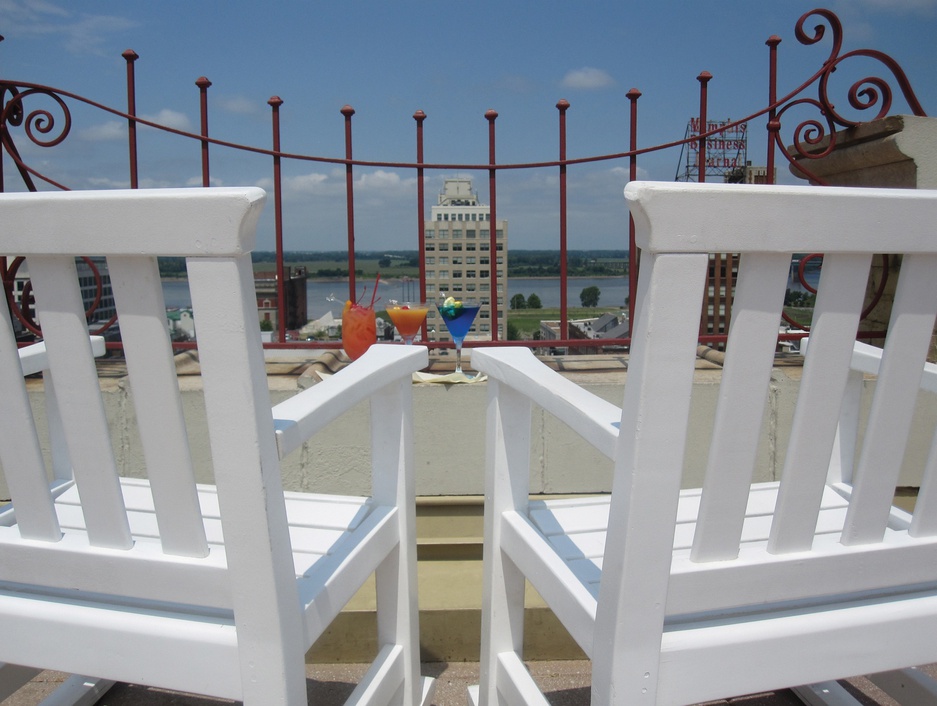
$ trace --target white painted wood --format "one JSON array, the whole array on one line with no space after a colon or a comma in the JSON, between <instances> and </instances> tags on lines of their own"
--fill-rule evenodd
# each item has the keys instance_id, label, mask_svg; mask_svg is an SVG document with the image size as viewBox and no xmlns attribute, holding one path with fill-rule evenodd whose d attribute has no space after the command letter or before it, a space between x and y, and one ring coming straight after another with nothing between
<instances>
[{"instance_id":1,"label":"white painted wood","mask_svg":"<svg viewBox=\"0 0 937 706\"><path fill-rule=\"evenodd\" d=\"M297 449L307 439L322 429L329 423L373 394L375 375L381 375L385 381L402 377L408 370L424 368L428 363L428 351L422 347L407 347L383 345L374 345L353 365L343 372L343 378L336 383L333 376L275 406L273 412L278 448L282 459Z\"/></svg>"},{"instance_id":2,"label":"white painted wood","mask_svg":"<svg viewBox=\"0 0 937 706\"><path fill-rule=\"evenodd\" d=\"M529 394L531 401L565 423L609 458L614 458L620 419L620 410L612 404L598 397L546 367L530 365L535 359L530 349L514 348L500 351L498 356L487 356L488 351L479 351L485 358L486 363L507 386L522 389ZM531 375L535 384L529 384L526 378Z\"/></svg>"},{"instance_id":3,"label":"white painted wood","mask_svg":"<svg viewBox=\"0 0 937 706\"><path fill-rule=\"evenodd\" d=\"M403 649L400 645L386 645L381 648L378 655L347 701L348 706L387 706L393 702L394 696L399 694L404 684L404 670Z\"/></svg>"},{"instance_id":4,"label":"white painted wood","mask_svg":"<svg viewBox=\"0 0 937 706\"><path fill-rule=\"evenodd\" d=\"M18 355L8 316L0 324L0 379L10 415L0 415L0 454L15 497L0 513L0 585L0 661L29 665L28 671L0 671L0 690L41 668L97 676L71 678L51 703L89 703L113 679L243 701L247 706L306 704L304 653L372 574L376 574L382 655L358 694L370 694L359 703L429 704L434 682L419 675L411 378L428 361L425 347L375 346L352 366L278 407L277 422L271 407L257 321L250 252L263 193L255 188L0 195L0 253L27 255L45 341ZM89 339L77 286L75 256L107 255L127 361L135 418L143 445L147 478L123 478L119 475L92 357L103 352L103 341ZM326 424L360 402L372 403L373 498L283 492L279 455L304 444ZM156 255L187 255L206 405L215 486L195 484L156 263ZM45 469L22 375L42 370L53 468Z\"/></svg>"},{"instance_id":5,"label":"white painted wood","mask_svg":"<svg viewBox=\"0 0 937 706\"><path fill-rule=\"evenodd\" d=\"M666 597L678 496L681 480L703 286L709 262L708 254L643 256L641 276L649 278L646 298L632 338L643 343L632 350L624 399L603 572L596 617L595 643L606 647L593 651L593 698L600 703L653 703L658 679L659 642L664 619Z\"/></svg>"},{"instance_id":6,"label":"white painted wood","mask_svg":"<svg viewBox=\"0 0 937 706\"><path fill-rule=\"evenodd\" d=\"M811 342L805 360L801 385L791 431L791 437L782 473L778 504L769 541L769 551L780 553L809 550L815 530L820 498L823 492L849 369L849 363L860 317L871 256L867 254L825 256L811 331Z\"/></svg>"},{"instance_id":7,"label":"white painted wood","mask_svg":"<svg viewBox=\"0 0 937 706\"><path fill-rule=\"evenodd\" d=\"M937 298L937 255L913 255L904 257L889 321L888 332L867 428L854 481L854 487L842 540L848 545L879 541L884 532L901 465L892 461L903 458L922 375L934 329Z\"/></svg>"},{"instance_id":8,"label":"white painted wood","mask_svg":"<svg viewBox=\"0 0 937 706\"><path fill-rule=\"evenodd\" d=\"M786 253L745 253L740 263L728 343L721 383L722 392L717 407L699 513L700 519L694 538L692 557L695 561L714 561L737 557L768 390L768 384L751 384L769 379L776 347L777 313L783 301L791 259Z\"/></svg>"},{"instance_id":9,"label":"white painted wood","mask_svg":"<svg viewBox=\"0 0 937 706\"><path fill-rule=\"evenodd\" d=\"M922 485L919 491L911 526L908 533L915 537L931 537L937 535L937 432L933 437L925 468Z\"/></svg>"},{"instance_id":10,"label":"white painted wood","mask_svg":"<svg viewBox=\"0 0 937 706\"><path fill-rule=\"evenodd\" d=\"M120 324L137 421L158 523L160 540L166 553L204 557L208 551L195 485L195 481L171 346L165 332L165 306L156 257L115 257L107 261L116 304L120 312Z\"/></svg>"},{"instance_id":11,"label":"white painted wood","mask_svg":"<svg viewBox=\"0 0 937 706\"><path fill-rule=\"evenodd\" d=\"M630 183L625 191L635 218L642 260L633 344L621 410L595 407L589 396L542 365L529 352L507 348L475 350L472 363L489 377L483 624L482 654L497 659L469 699L480 706L544 703L523 665L520 646L505 617L523 608L523 596L504 590L507 570L514 585L528 579L592 660L592 704L688 704L795 686L809 704L853 704L835 680L937 661L937 507L937 439L924 470L925 483L913 516L890 505L912 410L937 378L935 366L922 362L936 313L937 192L685 184ZM773 439L787 460L779 481L752 484L752 471L772 368L786 275L793 252L825 252L817 306L790 434ZM740 252L740 269L724 371L716 405L704 488L681 489L689 398L708 252ZM527 501L529 439L523 432L532 403L581 432L584 442L613 454L616 474L610 496ZM854 342L871 262L885 232L898 234L886 249L904 254L894 327L883 350ZM865 375L878 375L870 417L860 414ZM618 415L622 421L613 435L600 430Z\"/></svg>"},{"instance_id":12,"label":"white painted wood","mask_svg":"<svg viewBox=\"0 0 937 706\"><path fill-rule=\"evenodd\" d=\"M87 332L74 257L65 255L47 256L36 255L28 259L30 277L33 284L38 314L44 327L43 333L50 365L49 373L56 383L56 400L75 480L80 490L89 536L95 545L126 550L132 543L119 488L117 469Z\"/></svg>"},{"instance_id":13,"label":"white painted wood","mask_svg":"<svg viewBox=\"0 0 937 706\"><path fill-rule=\"evenodd\" d=\"M567 627L571 636L588 656L592 656L595 643L594 626L596 611L596 597L589 588L578 583L573 569L554 553L540 535L533 531L525 518L516 512L506 512L503 516L501 550L512 560L506 565L514 569L511 578L526 577L537 590L550 604L554 612ZM513 601L503 609L504 621L496 625L502 629L514 621L522 620L514 614L517 603ZM521 630L513 630L503 637L506 643L508 635L519 644L511 646L514 651L519 651L523 643L522 624L513 626ZM512 593L504 599L516 598L515 591L520 593L520 587L511 584ZM522 587L524 582L517 581Z\"/></svg>"},{"instance_id":14,"label":"white painted wood","mask_svg":"<svg viewBox=\"0 0 937 706\"><path fill-rule=\"evenodd\" d=\"M256 224L264 204L265 194L261 189L252 187L216 187L209 190L198 188L177 188L138 190L80 191L0 194L0 207L4 214L5 233L3 240L4 252L28 257L33 254L130 255L222 257L248 253L254 248ZM166 226L171 221L182 225L177 228Z\"/></svg>"},{"instance_id":15,"label":"white painted wood","mask_svg":"<svg viewBox=\"0 0 937 706\"><path fill-rule=\"evenodd\" d=\"M529 488L531 405L521 394L490 378L486 428L485 456L486 462L486 505L483 530L484 544L483 549L487 569L483 575L483 604L487 609L482 613L480 663L480 688L484 693L483 702L497 703L499 653L511 651L521 653L523 645L525 577L523 571L503 552L504 514L510 511L526 512ZM538 546L530 556L547 558L551 555Z\"/></svg>"},{"instance_id":16,"label":"white painted wood","mask_svg":"<svg viewBox=\"0 0 937 706\"><path fill-rule=\"evenodd\" d=\"M415 504L406 499L415 497L415 479L413 473L412 381L409 376L377 391L371 398L372 496L377 504L398 508L394 518L397 523L397 545L378 566L375 576L379 644L393 644L400 649L401 671L407 676L400 686L404 691L402 698L403 706L419 706L421 698L417 593L407 588L417 586L417 558Z\"/></svg>"},{"instance_id":17,"label":"white painted wood","mask_svg":"<svg viewBox=\"0 0 937 706\"><path fill-rule=\"evenodd\" d=\"M11 496L22 509L19 529L22 537L55 541L61 535L45 473L39 438L33 422L33 416L23 379L23 373L7 307L3 306L0 312L0 389L4 389L4 414L0 415L0 438L16 440L16 444L12 443L0 445L0 460Z\"/></svg>"},{"instance_id":18,"label":"white painted wood","mask_svg":"<svg viewBox=\"0 0 937 706\"><path fill-rule=\"evenodd\" d=\"M636 226L636 242L641 249L659 252L717 252L832 253L881 252L884 238L888 241L887 251L894 253L933 253L933 191L881 188L832 187L821 189L811 186L767 185L727 185L714 183L656 182L634 181L625 186L624 194Z\"/></svg>"},{"instance_id":19,"label":"white painted wood","mask_svg":"<svg viewBox=\"0 0 937 706\"><path fill-rule=\"evenodd\" d=\"M832 485L843 483L851 485L854 477L855 465L859 444L860 409L864 375L853 366L848 373L839 420L834 441L827 477L827 484Z\"/></svg>"},{"instance_id":20,"label":"white painted wood","mask_svg":"<svg viewBox=\"0 0 937 706\"><path fill-rule=\"evenodd\" d=\"M33 375L48 369L48 357L45 343L40 341L18 349L23 376ZM106 353L105 341L102 336L91 336L90 341L93 355L98 358Z\"/></svg>"},{"instance_id":21,"label":"white painted wood","mask_svg":"<svg viewBox=\"0 0 937 706\"><path fill-rule=\"evenodd\" d=\"M548 701L544 698L529 672L515 652L503 652L498 655L498 687L499 693L504 699L506 703L512 706L522 706L527 703L536 706L549 706Z\"/></svg>"}]
</instances>

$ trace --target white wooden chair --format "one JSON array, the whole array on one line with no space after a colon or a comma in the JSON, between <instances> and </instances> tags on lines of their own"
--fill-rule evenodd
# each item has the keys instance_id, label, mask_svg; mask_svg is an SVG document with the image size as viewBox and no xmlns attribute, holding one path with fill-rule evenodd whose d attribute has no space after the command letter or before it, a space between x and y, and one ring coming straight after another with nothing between
<instances>
[{"instance_id":1,"label":"white wooden chair","mask_svg":"<svg viewBox=\"0 0 937 706\"><path fill-rule=\"evenodd\" d=\"M366 579L376 574L379 651L373 665L347 702L359 704L422 704L429 700L433 685L419 676L410 375L427 363L425 347L376 346L352 366L271 409L256 311L250 253L264 193L256 188L0 194L0 253L26 256L35 293L61 429L73 478L62 492L51 492L39 434L26 394L8 315L0 316L0 386L4 390L0 429L0 461L13 499L0 518L0 661L241 700L248 704L306 704L305 653ZM145 457L146 480L119 477L82 309L73 260L76 255L106 255L117 307L137 425ZM370 400L373 474L372 497L342 497L282 491L279 460L349 408ZM215 486L196 484L168 334L156 257L186 256L193 308L199 322L198 344Z\"/></svg>"},{"instance_id":2,"label":"white wooden chair","mask_svg":"<svg viewBox=\"0 0 937 706\"><path fill-rule=\"evenodd\" d=\"M55 402L54 388L50 375L45 382L45 401L46 415L49 420L50 444L52 456L52 478L50 490L54 497L73 485L71 466L67 458L67 449L62 439L58 438L57 433L61 428ZM73 675L63 681L46 703L58 706L85 706L95 703L115 683L110 680ZM4 663L0 665L0 700L6 699L40 673L42 669ZM17 349L22 376L34 375L48 370L48 358L45 343L39 342ZM94 335L90 340L92 353L96 358L106 353L104 337ZM13 512L3 512L3 526L9 526L16 521Z\"/></svg>"},{"instance_id":3,"label":"white wooden chair","mask_svg":"<svg viewBox=\"0 0 937 706\"><path fill-rule=\"evenodd\" d=\"M937 662L937 478L937 444L933 447L913 519L890 507L937 308L937 192L894 190L634 182L625 187L641 252L638 310L621 410L542 366L526 348L475 349L472 365L489 376L481 685L469 695L480 704L546 704L522 663L524 581L527 577L592 661L592 704L684 704ZM779 483L751 483L790 261L793 252L826 252L803 374ZM827 482L871 258L883 250L904 254L889 332L869 418L851 477ZM703 489L680 491L699 324L711 252L742 252L730 331ZM530 415L533 404L559 418L615 462L611 496L529 502Z\"/></svg>"}]
</instances>

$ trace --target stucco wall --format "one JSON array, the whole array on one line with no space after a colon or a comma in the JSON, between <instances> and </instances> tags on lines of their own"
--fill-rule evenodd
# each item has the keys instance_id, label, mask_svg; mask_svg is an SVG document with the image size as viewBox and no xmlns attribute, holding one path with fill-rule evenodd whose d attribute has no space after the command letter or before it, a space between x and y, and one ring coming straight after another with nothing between
<instances>
[{"instance_id":1,"label":"stucco wall","mask_svg":"<svg viewBox=\"0 0 937 706\"><path fill-rule=\"evenodd\" d=\"M423 495L483 495L484 435L487 383L464 385L416 384L414 388L415 446L417 493ZM369 492L369 409L362 403L284 461L283 476L287 489L357 494ZM587 446L561 423L536 407L532 417L531 492L557 494L610 491L611 462ZM779 479L802 368L795 364L774 368L755 472L755 480ZM684 487L700 486L708 455L708 439L721 376L721 370L702 361L695 377ZM142 475L144 467L141 445L136 432L132 393L123 378L100 379L119 469L128 476ZM199 481L211 481L210 459L200 379L197 375L180 377L184 410ZM921 399L900 482L907 486L919 486L921 468L928 452L937 418L937 407L932 400ZM626 372L586 372L571 375L576 381L603 398L620 405ZM296 376L278 375L270 377L271 402L276 404L299 391ZM44 396L41 379L30 379L28 385L35 413L44 416ZM874 380L867 380L863 404L867 409ZM4 483L0 481L0 497L9 497Z\"/></svg>"}]
</instances>

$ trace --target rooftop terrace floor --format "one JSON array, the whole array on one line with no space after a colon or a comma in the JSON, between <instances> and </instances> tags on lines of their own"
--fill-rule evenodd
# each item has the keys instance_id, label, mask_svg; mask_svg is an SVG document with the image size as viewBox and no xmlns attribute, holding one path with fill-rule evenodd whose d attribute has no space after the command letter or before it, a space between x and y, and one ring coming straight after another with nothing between
<instances>
[{"instance_id":1,"label":"rooftop terrace floor","mask_svg":"<svg viewBox=\"0 0 937 706\"><path fill-rule=\"evenodd\" d=\"M529 662L528 666L552 706L589 706L590 662L570 660ZM318 706L341 706L368 667L362 664L307 665L307 684L309 703ZM195 696L148 687L118 683L99 700L99 706L206 706L234 703L226 700ZM422 674L436 677L435 706L461 706L466 703L466 688L478 682L478 662L423 663ZM54 690L66 675L55 672L43 672L17 694L2 702L2 706L34 706ZM713 703L737 706L804 706L790 690L779 691L740 697ZM865 678L855 678L843 684L863 706L896 706L896 702ZM930 676L937 678L937 664L921 668Z\"/></svg>"}]
</instances>

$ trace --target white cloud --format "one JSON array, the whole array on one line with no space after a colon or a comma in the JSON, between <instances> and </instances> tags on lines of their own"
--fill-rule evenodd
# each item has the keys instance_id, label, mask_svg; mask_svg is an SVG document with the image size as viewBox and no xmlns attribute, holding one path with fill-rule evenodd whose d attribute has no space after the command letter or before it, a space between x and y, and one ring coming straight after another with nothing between
<instances>
[{"instance_id":1,"label":"white cloud","mask_svg":"<svg viewBox=\"0 0 937 706\"><path fill-rule=\"evenodd\" d=\"M201 176L195 176L186 180L185 185L188 187L201 187L203 183ZM225 185L222 179L210 176L209 181L210 186L217 187Z\"/></svg>"},{"instance_id":2,"label":"white cloud","mask_svg":"<svg viewBox=\"0 0 937 706\"><path fill-rule=\"evenodd\" d=\"M130 184L129 180L119 180L102 177L89 177L87 181L89 186L98 189L122 189L129 188Z\"/></svg>"},{"instance_id":3,"label":"white cloud","mask_svg":"<svg viewBox=\"0 0 937 706\"><path fill-rule=\"evenodd\" d=\"M78 135L83 139L98 142L120 140L126 139L127 135L127 125L126 121L118 121L110 121L93 126L81 131Z\"/></svg>"},{"instance_id":4,"label":"white cloud","mask_svg":"<svg viewBox=\"0 0 937 706\"><path fill-rule=\"evenodd\" d=\"M622 186L630 180L630 167L613 167L610 171L613 176L617 179L621 179ZM650 176L648 171L638 165L636 172L636 176L637 180L648 180Z\"/></svg>"},{"instance_id":5,"label":"white cloud","mask_svg":"<svg viewBox=\"0 0 937 706\"><path fill-rule=\"evenodd\" d=\"M144 119L168 127L184 131L192 131L192 124L187 115L173 110L164 108L155 114L147 115L140 115Z\"/></svg>"},{"instance_id":6,"label":"white cloud","mask_svg":"<svg viewBox=\"0 0 937 706\"><path fill-rule=\"evenodd\" d=\"M0 0L0 23L5 33L25 37L31 36L60 37L66 50L74 54L102 54L108 35L125 31L139 25L136 21L114 15L79 13L61 5L43 0Z\"/></svg>"},{"instance_id":7,"label":"white cloud","mask_svg":"<svg viewBox=\"0 0 937 706\"><path fill-rule=\"evenodd\" d=\"M259 113L261 109L259 105L254 101L242 96L231 96L227 97L221 97L214 102L220 109L226 112L243 115L250 115Z\"/></svg>"},{"instance_id":8,"label":"white cloud","mask_svg":"<svg viewBox=\"0 0 937 706\"><path fill-rule=\"evenodd\" d=\"M287 191L300 194L318 194L327 193L330 189L327 175L319 173L310 173L308 174L289 177L283 180L284 191ZM261 180L265 183L259 185L271 191L273 187L272 180Z\"/></svg>"},{"instance_id":9,"label":"white cloud","mask_svg":"<svg viewBox=\"0 0 937 706\"><path fill-rule=\"evenodd\" d=\"M585 90L593 90L607 87L615 85L614 79L605 71L601 69L589 67L582 68L568 71L561 82L562 87L567 88Z\"/></svg>"},{"instance_id":10,"label":"white cloud","mask_svg":"<svg viewBox=\"0 0 937 706\"><path fill-rule=\"evenodd\" d=\"M403 187L409 188L409 185L415 183L415 179L404 179L397 173L379 169L371 173L362 173L357 181L357 187L367 191L381 192L392 191L396 191Z\"/></svg>"},{"instance_id":11,"label":"white cloud","mask_svg":"<svg viewBox=\"0 0 937 706\"><path fill-rule=\"evenodd\" d=\"M930 15L937 11L937 0L862 0L860 1L871 9L887 12L896 12L904 14L917 14Z\"/></svg>"}]
</instances>

